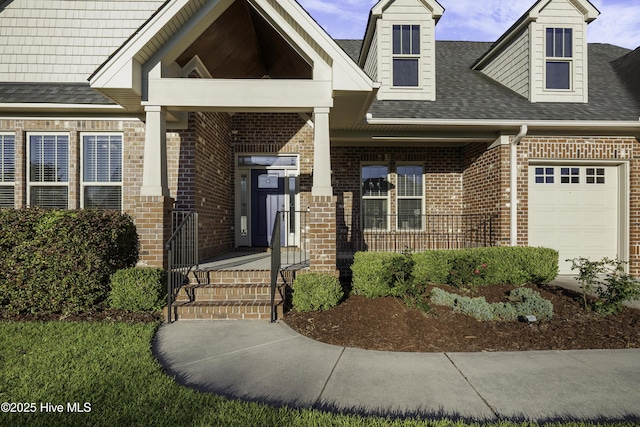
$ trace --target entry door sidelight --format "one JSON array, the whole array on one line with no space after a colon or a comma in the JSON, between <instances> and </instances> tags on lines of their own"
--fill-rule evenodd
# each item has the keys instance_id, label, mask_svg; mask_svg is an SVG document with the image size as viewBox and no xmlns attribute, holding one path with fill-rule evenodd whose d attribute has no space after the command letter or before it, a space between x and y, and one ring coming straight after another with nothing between
<instances>
[{"instance_id":1,"label":"entry door sidelight","mask_svg":"<svg viewBox=\"0 0 640 427\"><path fill-rule=\"evenodd\" d=\"M270 246L273 226L277 212L285 209L285 175L283 170L252 170L252 197L251 218L252 230L251 234L252 238L252 246L259 247L263 247ZM281 231L284 233L284 226Z\"/></svg>"}]
</instances>

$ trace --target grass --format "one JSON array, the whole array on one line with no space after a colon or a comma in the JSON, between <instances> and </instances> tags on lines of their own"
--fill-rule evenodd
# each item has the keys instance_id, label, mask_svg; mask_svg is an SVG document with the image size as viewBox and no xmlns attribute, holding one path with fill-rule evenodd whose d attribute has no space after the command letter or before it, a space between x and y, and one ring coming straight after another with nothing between
<instances>
[{"instance_id":1,"label":"grass","mask_svg":"<svg viewBox=\"0 0 640 427\"><path fill-rule=\"evenodd\" d=\"M165 374L151 353L151 344L156 324L61 322L0 322L0 402L36 403L37 413L0 413L0 425L5 426L229 426L420 426L445 427L479 425L447 420L394 420L382 418L332 414L315 410L276 408L262 404L238 402L213 395L198 392L178 385ZM40 411L40 403L48 403L66 406L68 402L90 403L90 413L44 413ZM534 426L538 424L499 422L490 425L497 427ZM550 425L572 427L592 425L584 423L559 423ZM633 426L631 422L610 425Z\"/></svg>"}]
</instances>

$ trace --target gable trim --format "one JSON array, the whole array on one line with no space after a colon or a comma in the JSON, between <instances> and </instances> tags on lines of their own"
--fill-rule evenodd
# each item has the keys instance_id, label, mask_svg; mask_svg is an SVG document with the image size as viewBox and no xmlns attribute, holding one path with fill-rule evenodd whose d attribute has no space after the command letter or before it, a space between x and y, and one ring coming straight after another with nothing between
<instances>
[{"instance_id":1,"label":"gable trim","mask_svg":"<svg viewBox=\"0 0 640 427\"><path fill-rule=\"evenodd\" d=\"M540 15L540 12L553 0L541 0L536 3L526 12L504 33L499 37L497 41L493 43L489 50L474 63L471 68L475 70L480 70L486 66L492 60L512 41L519 36L530 23L536 22ZM589 23L596 19L600 13L596 7L588 0L567 0L571 3L584 15L585 22Z\"/></svg>"}]
</instances>

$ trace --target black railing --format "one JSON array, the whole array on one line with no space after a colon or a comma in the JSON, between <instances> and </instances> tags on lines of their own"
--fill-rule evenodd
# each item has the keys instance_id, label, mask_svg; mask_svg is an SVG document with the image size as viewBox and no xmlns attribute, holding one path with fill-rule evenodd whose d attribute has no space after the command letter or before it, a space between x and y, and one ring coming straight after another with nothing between
<instances>
[{"instance_id":1,"label":"black railing","mask_svg":"<svg viewBox=\"0 0 640 427\"><path fill-rule=\"evenodd\" d=\"M358 215L345 215L343 224L337 223L337 251L340 256L349 255L359 251L402 251L408 249L419 251L438 249L454 249L492 246L496 245L496 228L497 214L444 215L437 214L433 215L387 215L362 217Z\"/></svg>"},{"instance_id":2,"label":"black railing","mask_svg":"<svg viewBox=\"0 0 640 427\"><path fill-rule=\"evenodd\" d=\"M286 280L283 272L287 270L295 270L309 266L309 253L307 249L308 231L308 211L278 211L273 226L270 243L271 255L271 323L276 322L277 316L275 302L277 288L278 276L282 277L286 284ZM284 298L284 292L281 296Z\"/></svg>"},{"instance_id":3,"label":"black railing","mask_svg":"<svg viewBox=\"0 0 640 427\"><path fill-rule=\"evenodd\" d=\"M198 266L198 214L195 212L190 212L174 211L172 215L172 228L174 231L166 244L168 255L167 284L167 323L171 323L172 319L172 307L180 287L188 282L188 275L190 271Z\"/></svg>"}]
</instances>

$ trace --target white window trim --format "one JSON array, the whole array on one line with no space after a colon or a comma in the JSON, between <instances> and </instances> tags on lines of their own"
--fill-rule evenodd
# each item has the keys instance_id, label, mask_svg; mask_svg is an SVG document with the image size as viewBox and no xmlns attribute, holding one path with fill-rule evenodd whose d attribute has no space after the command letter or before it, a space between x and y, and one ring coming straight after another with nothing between
<instances>
[{"instance_id":1,"label":"white window trim","mask_svg":"<svg viewBox=\"0 0 640 427\"><path fill-rule=\"evenodd\" d=\"M403 232L424 231L426 228L426 220L422 221L422 225L421 228L410 229L402 229L398 223L400 219L399 206L398 202L401 200L420 200L421 216L426 218L426 192L425 169L425 165L422 163L400 162L402 163L396 163L395 169L396 183L395 182L396 190L395 194L396 216L396 230L399 232ZM398 167L415 166L422 168L422 194L419 196L399 196L398 175Z\"/></svg>"},{"instance_id":2,"label":"white window trim","mask_svg":"<svg viewBox=\"0 0 640 427\"><path fill-rule=\"evenodd\" d=\"M387 190L387 196L365 196L362 187L363 178L362 173L364 167L371 166L383 166L387 168L386 180L390 185L391 170L389 162L361 162L360 167L359 179L360 195L360 217L362 229L364 231L374 232L379 231L390 231L391 223L390 217L391 213L391 192L389 187ZM365 224L364 200L386 200L386 212L387 217L385 220L386 224L386 228L367 228Z\"/></svg>"},{"instance_id":3,"label":"white window trim","mask_svg":"<svg viewBox=\"0 0 640 427\"><path fill-rule=\"evenodd\" d=\"M572 26L562 25L548 25L543 27L543 50L544 54L543 56L544 60L543 73L543 91L550 93L563 93L574 92L574 70L575 48L576 47L575 40L576 29ZM547 42L547 29L558 29L556 28L567 29L571 29L572 35L572 53L571 57L563 57L547 56L546 46ZM563 62L569 64L569 89L556 89L547 87L547 62Z\"/></svg>"},{"instance_id":4,"label":"white window trim","mask_svg":"<svg viewBox=\"0 0 640 427\"><path fill-rule=\"evenodd\" d=\"M13 181L0 181L0 187L12 188L14 193L14 207L15 205L16 200L15 193L15 182L16 178L15 174L16 164L16 141L17 139L15 133L9 132L0 132L0 138L2 138L6 136L13 136L14 140L14 164L13 162L14 170L14 177ZM0 161L2 161L1 158Z\"/></svg>"},{"instance_id":5,"label":"white window trim","mask_svg":"<svg viewBox=\"0 0 640 427\"><path fill-rule=\"evenodd\" d=\"M64 209L69 209L69 204L72 200L69 196L70 190L70 181L62 182L31 182L31 149L30 138L33 136L43 136L47 135L62 136L67 136L68 140L68 145L67 149L69 158L67 159L68 169L68 176L71 176L71 149L71 138L69 132L39 132L28 132L26 135L26 153L27 171L26 175L27 189L27 194L26 205L30 207L31 205L31 191L32 187L67 187L67 207Z\"/></svg>"},{"instance_id":6,"label":"white window trim","mask_svg":"<svg viewBox=\"0 0 640 427\"><path fill-rule=\"evenodd\" d=\"M402 21L402 22L391 23L390 28L391 33L390 36L391 44L390 48L391 56L390 66L391 70L391 74L390 89L396 91L411 91L422 90L422 65L423 45L422 47L423 28L420 23L410 23ZM402 25L417 26L419 29L419 54L394 54L393 51L394 40L393 35L393 30L394 26L404 26ZM413 59L417 60L418 68L417 72L418 78L418 82L417 86L398 86L394 85L394 75L395 71L394 62L395 59Z\"/></svg>"},{"instance_id":7,"label":"white window trim","mask_svg":"<svg viewBox=\"0 0 640 427\"><path fill-rule=\"evenodd\" d=\"M123 211L124 199L123 183L124 179L124 134L120 132L84 132L79 135L80 155L80 205L83 210L85 207L85 187L105 187L109 186L121 188L120 211ZM121 182L102 182L84 181L85 158L84 157L84 137L87 136L120 136L122 141L121 158Z\"/></svg>"}]
</instances>

